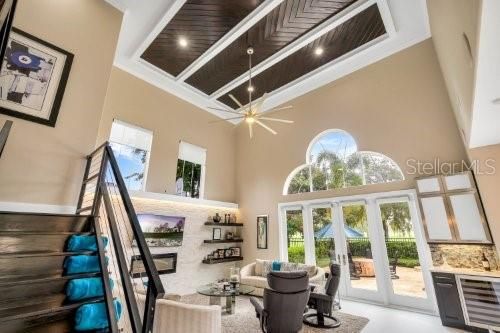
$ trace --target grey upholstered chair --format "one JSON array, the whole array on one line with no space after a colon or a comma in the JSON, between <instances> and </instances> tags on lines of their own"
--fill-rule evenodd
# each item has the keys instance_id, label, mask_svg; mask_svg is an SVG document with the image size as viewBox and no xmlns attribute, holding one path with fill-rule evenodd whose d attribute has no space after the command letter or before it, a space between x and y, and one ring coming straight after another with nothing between
<instances>
[{"instance_id":1,"label":"grey upholstered chair","mask_svg":"<svg viewBox=\"0 0 500 333\"><path fill-rule=\"evenodd\" d=\"M309 286L309 279L306 271L299 271L295 272L270 272L267 277L269 288L264 289L263 304L253 296L250 300L256 310L257 318L259 318L262 331L266 333L295 333L301 331L303 324L303 315L306 308L310 293Z\"/></svg>"},{"instance_id":2,"label":"grey upholstered chair","mask_svg":"<svg viewBox=\"0 0 500 333\"><path fill-rule=\"evenodd\" d=\"M325 285L325 292L321 293L311 292L308 304L309 308L317 310L315 312L306 314L304 316L304 323L313 327L326 328L334 328L340 326L340 321L336 318L332 316L333 307L335 302L335 296L338 290L340 280L341 268L339 264L332 263L330 266L330 274Z\"/></svg>"}]
</instances>

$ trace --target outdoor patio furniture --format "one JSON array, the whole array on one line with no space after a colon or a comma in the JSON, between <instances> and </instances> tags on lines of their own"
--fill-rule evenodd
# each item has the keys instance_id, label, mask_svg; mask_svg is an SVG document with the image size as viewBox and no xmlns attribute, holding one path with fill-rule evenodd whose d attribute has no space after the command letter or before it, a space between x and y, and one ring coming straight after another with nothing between
<instances>
[{"instance_id":1,"label":"outdoor patio furniture","mask_svg":"<svg viewBox=\"0 0 500 333\"><path fill-rule=\"evenodd\" d=\"M374 277L375 273L373 259L365 258L357 258L353 259L355 265L357 269L358 275L360 277Z\"/></svg>"},{"instance_id":2,"label":"outdoor patio furniture","mask_svg":"<svg viewBox=\"0 0 500 333\"><path fill-rule=\"evenodd\" d=\"M352 258L352 254L350 253L348 253L348 258L350 275L350 279L353 280L359 280L361 271L359 267L357 267Z\"/></svg>"},{"instance_id":3,"label":"outdoor patio furniture","mask_svg":"<svg viewBox=\"0 0 500 333\"><path fill-rule=\"evenodd\" d=\"M396 271L399 258L399 251L395 251L394 253L394 257L390 259L390 267L391 279L399 279L399 276L398 276Z\"/></svg>"}]
</instances>

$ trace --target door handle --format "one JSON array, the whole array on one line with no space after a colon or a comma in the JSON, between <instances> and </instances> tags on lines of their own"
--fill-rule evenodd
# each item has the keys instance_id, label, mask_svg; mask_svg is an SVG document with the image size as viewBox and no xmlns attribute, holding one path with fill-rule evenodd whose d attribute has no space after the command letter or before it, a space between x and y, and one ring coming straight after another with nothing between
<instances>
[{"instance_id":1,"label":"door handle","mask_svg":"<svg viewBox=\"0 0 500 333\"><path fill-rule=\"evenodd\" d=\"M344 254L342 255L343 259L343 265L346 265L346 255Z\"/></svg>"}]
</instances>

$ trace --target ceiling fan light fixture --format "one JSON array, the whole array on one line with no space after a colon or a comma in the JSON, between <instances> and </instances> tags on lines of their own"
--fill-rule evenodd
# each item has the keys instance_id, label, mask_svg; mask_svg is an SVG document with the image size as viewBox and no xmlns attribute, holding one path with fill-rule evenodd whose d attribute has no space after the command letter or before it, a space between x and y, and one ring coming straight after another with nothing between
<instances>
[{"instance_id":1,"label":"ceiling fan light fixture","mask_svg":"<svg viewBox=\"0 0 500 333\"><path fill-rule=\"evenodd\" d=\"M323 54L324 53L324 49L321 47L316 47L316 49L314 51L315 55L319 56Z\"/></svg>"},{"instance_id":2,"label":"ceiling fan light fixture","mask_svg":"<svg viewBox=\"0 0 500 333\"><path fill-rule=\"evenodd\" d=\"M251 124L255 123L255 118L252 116L246 116L245 118L245 122L249 124Z\"/></svg>"},{"instance_id":3,"label":"ceiling fan light fixture","mask_svg":"<svg viewBox=\"0 0 500 333\"><path fill-rule=\"evenodd\" d=\"M180 47L185 48L188 46L188 41L185 37L181 37L178 39L178 43Z\"/></svg>"}]
</instances>

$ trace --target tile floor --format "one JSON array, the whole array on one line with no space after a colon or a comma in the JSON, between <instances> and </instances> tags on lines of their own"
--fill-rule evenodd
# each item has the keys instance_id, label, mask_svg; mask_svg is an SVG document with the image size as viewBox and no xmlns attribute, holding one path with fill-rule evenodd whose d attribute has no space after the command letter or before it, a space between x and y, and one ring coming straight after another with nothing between
<instances>
[{"instance_id":1,"label":"tile floor","mask_svg":"<svg viewBox=\"0 0 500 333\"><path fill-rule=\"evenodd\" d=\"M377 333L381 332L388 333L420 333L424 332L441 333L456 333L465 331L450 328L442 326L441 322L439 317L418 313L379 306L358 302L342 300L342 311L351 314L367 317L370 321L364 329L362 333Z\"/></svg>"}]
</instances>

